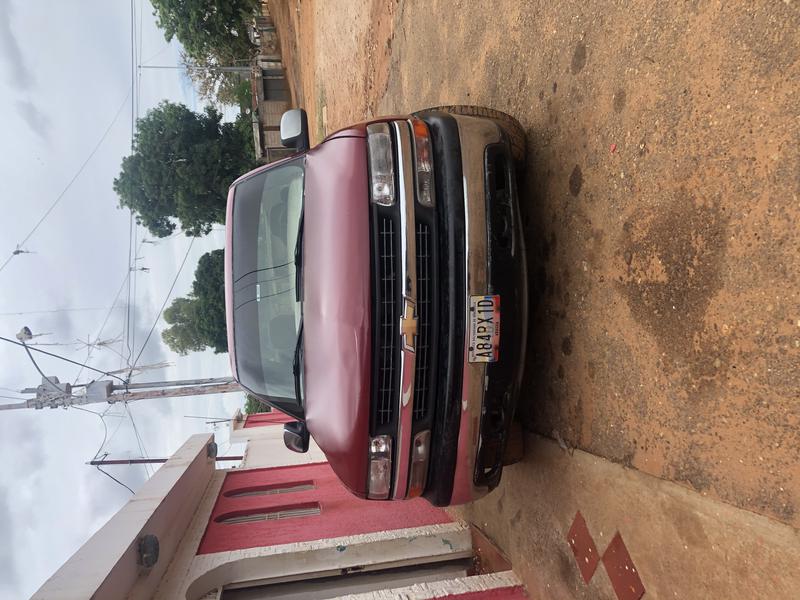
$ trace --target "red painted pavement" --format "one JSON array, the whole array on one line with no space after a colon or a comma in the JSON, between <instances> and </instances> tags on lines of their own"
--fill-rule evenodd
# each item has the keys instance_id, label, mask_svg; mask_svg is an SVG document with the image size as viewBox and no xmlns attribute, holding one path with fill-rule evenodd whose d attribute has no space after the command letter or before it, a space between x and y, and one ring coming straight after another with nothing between
<instances>
[{"instance_id":1,"label":"red painted pavement","mask_svg":"<svg viewBox=\"0 0 800 600\"><path fill-rule=\"evenodd\" d=\"M567 535L567 540L573 552L578 567L586 583L590 581L600 561L604 566L618 600L639 600L646 591L639 575L620 533L618 531L598 562L596 546L582 515L579 510L575 516L573 523Z\"/></svg>"},{"instance_id":2,"label":"red painted pavement","mask_svg":"<svg viewBox=\"0 0 800 600\"><path fill-rule=\"evenodd\" d=\"M589 583L600 561L600 557L593 539L590 534L584 518L578 510L568 535L568 542L573 552L577 564L585 583Z\"/></svg>"},{"instance_id":3,"label":"red painted pavement","mask_svg":"<svg viewBox=\"0 0 800 600\"><path fill-rule=\"evenodd\" d=\"M620 534L617 532L604 554L602 560L616 594L620 600L639 600L646 591Z\"/></svg>"},{"instance_id":4,"label":"red painted pavement","mask_svg":"<svg viewBox=\"0 0 800 600\"><path fill-rule=\"evenodd\" d=\"M449 515L420 498L399 502L383 502L362 500L352 495L340 482L327 463L235 471L227 474L197 553L202 554L323 539L451 522ZM294 506L307 506L318 503L322 512L318 515L230 524L215 522L226 515L290 509ZM293 483L314 481L315 489L306 491L239 497L229 497L224 495L238 489L268 486L288 487Z\"/></svg>"}]
</instances>

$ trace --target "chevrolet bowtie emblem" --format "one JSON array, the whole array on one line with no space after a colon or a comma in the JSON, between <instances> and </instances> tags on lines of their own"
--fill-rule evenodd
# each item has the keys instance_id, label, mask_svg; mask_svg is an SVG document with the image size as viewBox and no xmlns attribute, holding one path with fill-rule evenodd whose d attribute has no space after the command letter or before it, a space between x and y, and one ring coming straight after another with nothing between
<instances>
[{"instance_id":1,"label":"chevrolet bowtie emblem","mask_svg":"<svg viewBox=\"0 0 800 600\"><path fill-rule=\"evenodd\" d=\"M400 325L400 330L404 348L411 352L415 352L418 327L415 304L412 300L404 299L404 312L401 318Z\"/></svg>"}]
</instances>

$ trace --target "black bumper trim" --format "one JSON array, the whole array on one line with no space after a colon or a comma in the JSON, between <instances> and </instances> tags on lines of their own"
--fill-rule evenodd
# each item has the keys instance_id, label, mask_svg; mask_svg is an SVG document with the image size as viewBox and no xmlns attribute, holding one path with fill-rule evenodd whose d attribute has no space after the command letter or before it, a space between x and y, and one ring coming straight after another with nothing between
<instances>
[{"instance_id":1,"label":"black bumper trim","mask_svg":"<svg viewBox=\"0 0 800 600\"><path fill-rule=\"evenodd\" d=\"M457 457L461 410L461 386L463 375L463 355L466 319L463 299L466 292L466 283L464 279L465 243L466 230L461 150L457 122L451 115L439 112L428 112L415 115L429 125L433 153L436 199L439 297L438 370L428 481L424 495L434 506L448 506L452 495Z\"/></svg>"},{"instance_id":2,"label":"black bumper trim","mask_svg":"<svg viewBox=\"0 0 800 600\"><path fill-rule=\"evenodd\" d=\"M487 365L487 381L481 423L481 445L478 451L474 476L474 484L492 489L498 485L502 474L503 456L519 393L525 338L525 323L509 322L507 315L524 317L527 312L525 289L525 267L524 244L519 214L517 182L509 144L504 134L504 141L487 147L484 159L486 205L489 293L501 296L501 328L499 361Z\"/></svg>"}]
</instances>

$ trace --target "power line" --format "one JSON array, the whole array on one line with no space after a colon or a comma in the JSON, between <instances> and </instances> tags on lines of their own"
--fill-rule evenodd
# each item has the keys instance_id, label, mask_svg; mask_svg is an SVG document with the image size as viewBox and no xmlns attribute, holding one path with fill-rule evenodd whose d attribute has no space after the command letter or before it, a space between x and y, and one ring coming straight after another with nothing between
<instances>
[{"instance_id":1,"label":"power line","mask_svg":"<svg viewBox=\"0 0 800 600\"><path fill-rule=\"evenodd\" d=\"M128 285L126 307L126 319L123 333L127 350L127 356L126 361L129 366L130 364L130 358L133 351L130 345L130 339L129 335L131 322L131 278L129 276L127 281ZM131 209L129 224L129 239L128 262L128 271L129 275L132 262L133 242L133 232L134 222L133 212Z\"/></svg>"},{"instance_id":2,"label":"power line","mask_svg":"<svg viewBox=\"0 0 800 600\"><path fill-rule=\"evenodd\" d=\"M99 471L117 483L121 485L131 492L131 494L135 494L134 490L124 483L106 471L102 469L99 465L95 465L98 471Z\"/></svg>"},{"instance_id":3,"label":"power line","mask_svg":"<svg viewBox=\"0 0 800 600\"><path fill-rule=\"evenodd\" d=\"M170 42L166 42L158 52L152 55L147 59L143 61L140 61L139 67L147 65L150 62L161 55L164 51L170 47Z\"/></svg>"},{"instance_id":4,"label":"power line","mask_svg":"<svg viewBox=\"0 0 800 600\"><path fill-rule=\"evenodd\" d=\"M105 327L108 322L125 285L126 281L130 278L130 271L128 271L114 298L103 322L95 338L95 344L99 340ZM93 345L88 348L86 359L84 364L88 363L95 347L95 345ZM74 379L73 385L78 380L84 369L83 365Z\"/></svg>"},{"instance_id":5,"label":"power line","mask_svg":"<svg viewBox=\"0 0 800 600\"><path fill-rule=\"evenodd\" d=\"M114 430L108 437L106 444L110 445L111 441L112 441L119 430L121 426L125 416L124 414L112 414L111 416L115 417L119 417L116 428ZM98 456L96 454L95 458Z\"/></svg>"},{"instance_id":6,"label":"power line","mask_svg":"<svg viewBox=\"0 0 800 600\"><path fill-rule=\"evenodd\" d=\"M91 460L93 461L97 458L104 446L108 437L108 431L103 412L102 414L92 410L73 405L72 408L96 415L100 420L104 428L104 433L103 440L94 456ZM95 465L98 471L104 474L118 484L126 488L131 494L135 494L134 490L124 483L109 473L101 469L99 465ZM108 456L108 452L103 457Z\"/></svg>"},{"instance_id":7,"label":"power line","mask_svg":"<svg viewBox=\"0 0 800 600\"><path fill-rule=\"evenodd\" d=\"M27 345L23 341L21 344L25 350L34 366L44 380L48 382L52 387L54 391L59 389L57 385L47 376L43 372L33 357Z\"/></svg>"},{"instance_id":8,"label":"power line","mask_svg":"<svg viewBox=\"0 0 800 600\"><path fill-rule=\"evenodd\" d=\"M136 58L138 59L133 62L136 63L141 63L141 56L143 48L142 39L143 30L142 23L143 5L141 0L139 0L138 13L138 17L139 21L138 26L138 40ZM141 80L141 70L137 70L136 97L136 117L138 121L140 113Z\"/></svg>"},{"instance_id":9,"label":"power line","mask_svg":"<svg viewBox=\"0 0 800 600\"><path fill-rule=\"evenodd\" d=\"M131 372L135 367L142 355L163 312L166 305L170 298L179 277L187 261L190 252L196 239L193 237L187 249L180 266L176 274L157 315L136 358L131 366Z\"/></svg>"},{"instance_id":10,"label":"power line","mask_svg":"<svg viewBox=\"0 0 800 600\"><path fill-rule=\"evenodd\" d=\"M121 114L124 107L132 93L133 88L131 88L120 105L112 120L88 156L77 171L36 224L25 237L17 246L18 248L24 246L25 244L63 198L68 191L84 170L93 157L97 152ZM0 267L0 272L5 268L16 254L12 253Z\"/></svg>"},{"instance_id":11,"label":"power line","mask_svg":"<svg viewBox=\"0 0 800 600\"><path fill-rule=\"evenodd\" d=\"M95 415L99 417L104 428L104 434L103 439L98 449L94 455L92 460L96 459L102 450L106 442L108 435L108 430L106 422L105 424L104 414L88 409L76 405L72 405L72 408Z\"/></svg>"},{"instance_id":12,"label":"power line","mask_svg":"<svg viewBox=\"0 0 800 600\"><path fill-rule=\"evenodd\" d=\"M130 74L131 90L135 92L135 61L136 56L135 49L135 4L134 0L130 0ZM131 148L133 148L133 141L135 125L135 100L131 105L131 121L130 125L131 129ZM134 101L135 99L135 93L134 94Z\"/></svg>"},{"instance_id":13,"label":"power line","mask_svg":"<svg viewBox=\"0 0 800 600\"><path fill-rule=\"evenodd\" d=\"M135 24L135 0L130 0L130 83L133 94L130 115L130 152L134 154L135 138L136 104L137 99L136 84L136 71L135 67L136 61ZM130 341L131 319L131 298L132 278L128 278L126 321L123 334L127 351L126 363L130 366L130 360L133 350ZM128 264L129 273L135 257L132 253L134 249L134 234L135 226L133 213L130 209ZM132 198L132 189L129 183L129 194Z\"/></svg>"},{"instance_id":14,"label":"power line","mask_svg":"<svg viewBox=\"0 0 800 600\"><path fill-rule=\"evenodd\" d=\"M127 402L125 402L124 405L131 422L139 448L141 453L144 458L149 458L149 457L144 446L144 443L130 409ZM150 476L150 471L146 462L144 465L146 473Z\"/></svg>"},{"instance_id":15,"label":"power line","mask_svg":"<svg viewBox=\"0 0 800 600\"><path fill-rule=\"evenodd\" d=\"M140 248L137 248L133 258L133 264L131 268L135 268L132 272L133 276L132 291L131 301L132 305L132 315L135 315L136 297L137 299L136 288L138 270L135 267ZM135 322L133 328L129 332L131 339L130 346L135 350L136 332ZM138 227L134 227L134 247L136 247L138 239Z\"/></svg>"},{"instance_id":16,"label":"power line","mask_svg":"<svg viewBox=\"0 0 800 600\"><path fill-rule=\"evenodd\" d=\"M0 316L20 316L38 314L50 314L66 312L86 312L91 311L112 310L116 308L122 309L123 307L117 307L113 306L109 307L84 307L66 308L43 310L39 310L15 312L4 312L0 313Z\"/></svg>"},{"instance_id":17,"label":"power line","mask_svg":"<svg viewBox=\"0 0 800 600\"><path fill-rule=\"evenodd\" d=\"M2 336L0 336L0 340L4 341L11 344L24 347L28 352L30 357L30 350L49 356L53 357L72 364L83 367L106 376L112 377L127 385L127 381L115 375L99 369L90 366L50 352L33 347L29 348L24 344ZM37 367L37 371L39 366L34 363Z\"/></svg>"}]
</instances>

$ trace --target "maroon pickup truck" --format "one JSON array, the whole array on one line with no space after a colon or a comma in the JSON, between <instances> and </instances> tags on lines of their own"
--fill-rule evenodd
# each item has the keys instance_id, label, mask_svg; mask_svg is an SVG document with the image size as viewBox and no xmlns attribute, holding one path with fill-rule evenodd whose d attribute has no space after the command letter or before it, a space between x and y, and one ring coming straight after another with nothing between
<instances>
[{"instance_id":1,"label":"maroon pickup truck","mask_svg":"<svg viewBox=\"0 0 800 600\"><path fill-rule=\"evenodd\" d=\"M297 420L285 426L284 441L291 450L306 452L311 434L344 484L357 496L378 500L397 500L423 496L436 505L460 504L482 496L498 484L520 385L527 327L526 267L514 167L524 156L525 134L515 119L503 113L478 107L447 106L407 115L375 119L331 134L317 146L310 149L306 112L296 109L283 114L281 140L297 153L248 173L233 183L228 196L225 283L230 358L234 377L252 394Z\"/></svg>"}]
</instances>

